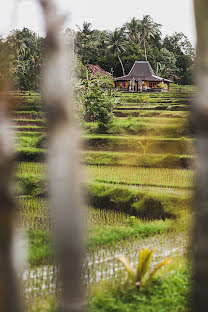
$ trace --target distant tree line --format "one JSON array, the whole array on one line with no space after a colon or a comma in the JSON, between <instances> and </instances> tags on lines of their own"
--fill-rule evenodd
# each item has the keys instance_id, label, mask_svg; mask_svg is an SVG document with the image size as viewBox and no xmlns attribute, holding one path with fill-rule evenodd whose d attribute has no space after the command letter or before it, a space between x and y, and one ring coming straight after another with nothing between
<instances>
[{"instance_id":1,"label":"distant tree line","mask_svg":"<svg viewBox=\"0 0 208 312\"><path fill-rule=\"evenodd\" d=\"M106 30L102 31L98 30L93 30L91 23L84 22L82 28L78 28L76 35L76 51L83 64L95 64L112 73L116 76L120 76L128 73L136 60L148 60L156 73L180 84L193 84L193 79L195 52L188 38L182 33L175 33L171 36L166 36L162 39L160 29L162 25L155 23L151 16L145 15L141 20L133 18L128 22L124 24L121 28L118 28L111 32Z\"/></svg>"},{"instance_id":2,"label":"distant tree line","mask_svg":"<svg viewBox=\"0 0 208 312\"><path fill-rule=\"evenodd\" d=\"M188 38L182 33L175 33L171 36L161 37L161 25L154 22L150 15L145 15L141 20L133 18L122 26L113 31L92 29L92 24L84 22L81 28L77 26L77 32L67 28L65 32L66 38L68 34L73 36L75 40L74 49L78 56L79 62L79 66L90 64L98 65L107 71L112 73L116 77L127 74L136 60L148 60L156 74L172 80L177 83L182 84L193 84L193 76L195 64L195 52ZM0 37L0 57L1 61L0 66L0 81L4 75L2 56L5 55L9 58L10 72L13 79L13 83L19 90L35 90L39 89L41 68L43 64L44 50L44 38L40 37L35 33L24 27L23 30L14 30L6 38Z\"/></svg>"}]
</instances>

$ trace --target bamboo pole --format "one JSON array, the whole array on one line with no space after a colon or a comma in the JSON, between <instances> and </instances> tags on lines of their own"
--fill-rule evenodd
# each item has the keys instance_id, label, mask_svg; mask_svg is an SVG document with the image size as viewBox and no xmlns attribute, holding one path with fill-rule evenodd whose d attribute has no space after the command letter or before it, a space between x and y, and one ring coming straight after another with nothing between
<instances>
[{"instance_id":1,"label":"bamboo pole","mask_svg":"<svg viewBox=\"0 0 208 312\"><path fill-rule=\"evenodd\" d=\"M49 185L49 202L52 219L53 231L55 239L56 257L60 275L61 295L60 306L63 311L71 312L82 311L82 284L81 279L83 255L83 226L81 220L82 195L80 173L80 146L79 135L74 117L74 110L72 84L73 74L73 61L66 52L61 31L64 20L63 16L59 16L54 0L40 0L44 16L46 32L46 61L44 73L43 92L43 97L48 116L49 132L49 150L48 163Z\"/></svg>"},{"instance_id":2,"label":"bamboo pole","mask_svg":"<svg viewBox=\"0 0 208 312\"><path fill-rule=\"evenodd\" d=\"M195 199L195 220L193 240L193 276L194 280L193 287L193 298L192 311L196 312L206 311L208 304L208 194L207 190L208 184L208 38L207 34L208 24L208 4L207 0L194 0L197 32L198 41L197 44L197 94L197 99L193 108L193 116L196 128L196 146L197 160L196 167L197 173Z\"/></svg>"},{"instance_id":3,"label":"bamboo pole","mask_svg":"<svg viewBox=\"0 0 208 312\"><path fill-rule=\"evenodd\" d=\"M9 119L9 101L8 94L2 95L1 91L0 100L0 311L5 312L20 312L22 309L18 292L17 281L15 271L13 266L12 251L12 244L14 223L16 206L14 194L13 176L14 152L13 136L11 131L11 127Z\"/></svg>"}]
</instances>

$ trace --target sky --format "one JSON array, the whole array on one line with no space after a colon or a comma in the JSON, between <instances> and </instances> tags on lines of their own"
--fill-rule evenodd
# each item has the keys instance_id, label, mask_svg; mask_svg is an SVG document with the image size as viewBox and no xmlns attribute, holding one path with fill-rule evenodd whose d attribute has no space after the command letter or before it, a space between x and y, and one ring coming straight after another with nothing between
<instances>
[{"instance_id":1,"label":"sky","mask_svg":"<svg viewBox=\"0 0 208 312\"><path fill-rule=\"evenodd\" d=\"M70 28L77 29L76 25L82 26L84 21L91 22L94 28L102 30L104 29L113 30L118 27L120 27L129 20L134 17L139 18L146 14L151 15L154 21L163 25L161 29L164 38L166 34L170 35L176 32L183 32L190 40L194 46L196 42L195 27L194 21L193 6L192 0L145 0L130 0L132 1L121 0L56 0L57 4L60 9L60 11L67 15L65 26ZM11 30L26 27L41 35L44 35L44 27L40 8L38 4L38 0L6 0L1 7L0 14L0 34L6 36Z\"/></svg>"}]
</instances>

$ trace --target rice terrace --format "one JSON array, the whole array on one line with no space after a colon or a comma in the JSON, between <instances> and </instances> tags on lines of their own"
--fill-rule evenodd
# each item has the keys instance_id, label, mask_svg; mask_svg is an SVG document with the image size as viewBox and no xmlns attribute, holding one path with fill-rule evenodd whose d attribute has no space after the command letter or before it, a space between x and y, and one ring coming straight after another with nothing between
<instances>
[{"instance_id":1,"label":"rice terrace","mask_svg":"<svg viewBox=\"0 0 208 312\"><path fill-rule=\"evenodd\" d=\"M113 279L116 285L126 278L124 270L116 258L120 253L131 259L133 263L137 262L138 251L143 247L156 248L154 263L158 263L170 256L174 259L165 270L171 270L172 274L167 276L158 289L165 287L172 283L187 283L184 287L188 288L188 281L186 258L188 245L192 188L194 183L194 173L192 169L192 164L194 160L192 144L191 131L188 125L190 101L195 89L191 86L179 86L171 84L169 93L151 93L145 94L146 104L141 103L145 95L136 93L130 94L121 93L117 94L118 102L113 112L113 123L107 133L97 134L97 124L86 123L83 139L85 143L82 151L88 196L88 207L83 213L83 218L88 224L88 245L83 274L84 283L93 287L108 283ZM25 229L29 239L29 264L27 270L23 272L24 290L28 298L38 295L47 296L55 291L56 270L53 264L53 250L49 236L50 222L48 215L46 195L47 191L46 178L46 167L43 161L46 150L43 146L46 127L41 109L39 93L26 92L22 94L16 94L20 102L18 110L13 112L13 126L16 131L19 160L16 169L20 207L18 221L20 227ZM170 299L166 298L168 306ZM177 304L182 304L178 298ZM143 293L144 298L148 295ZM95 301L94 305L100 304Z\"/></svg>"},{"instance_id":2,"label":"rice terrace","mask_svg":"<svg viewBox=\"0 0 208 312\"><path fill-rule=\"evenodd\" d=\"M32 31L24 25L20 27L12 23L7 33L0 33L0 173L0 312L43 312L202 312L206 310L208 275L207 229L208 179L207 161L208 149L207 68L208 43L203 30L207 28L208 7L204 0L195 0L196 24L198 20L198 53L185 31L185 27L188 9L187 4L176 12L171 2L169 9L165 11L166 3L161 0L161 7L155 8L153 0L144 5L140 1L140 14L132 18L132 6L138 8L138 1L133 0L131 5L114 9L124 13L122 20L116 20L116 14L111 16L115 3L106 2L102 9L106 21L102 24L94 0L73 4L79 7L79 14L73 16L71 25L61 5L63 0L40 0L35 4L41 11L42 30ZM31 22L32 30L40 23L38 14ZM96 27L82 19L89 13ZM154 16L143 13L152 3ZM176 27L171 26L172 15L178 18ZM107 4L112 6L111 10L104 14ZM165 24L154 21L158 15ZM203 11L199 2L206 6Z\"/></svg>"}]
</instances>

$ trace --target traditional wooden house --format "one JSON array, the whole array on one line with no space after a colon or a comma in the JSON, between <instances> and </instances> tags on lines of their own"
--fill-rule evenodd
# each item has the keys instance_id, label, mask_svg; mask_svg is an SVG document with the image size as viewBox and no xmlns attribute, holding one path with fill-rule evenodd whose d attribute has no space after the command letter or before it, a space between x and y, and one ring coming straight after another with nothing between
<instances>
[{"instance_id":1,"label":"traditional wooden house","mask_svg":"<svg viewBox=\"0 0 208 312\"><path fill-rule=\"evenodd\" d=\"M160 77L156 75L155 74L149 62L145 61L136 61L130 71L128 75L123 76L116 78L115 83L115 87L120 90L123 91L128 91L135 92L153 90L159 89L158 84L162 82L166 84L167 86L168 91L169 89L169 84L171 81Z\"/></svg>"}]
</instances>

